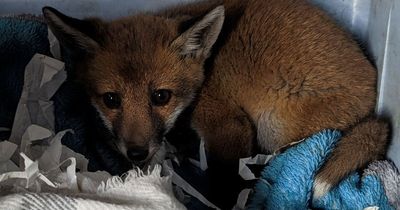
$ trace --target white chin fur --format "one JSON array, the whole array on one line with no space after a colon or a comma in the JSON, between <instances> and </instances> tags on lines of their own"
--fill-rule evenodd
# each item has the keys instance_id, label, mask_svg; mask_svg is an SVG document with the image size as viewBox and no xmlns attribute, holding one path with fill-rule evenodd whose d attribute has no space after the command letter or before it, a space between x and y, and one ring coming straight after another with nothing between
<instances>
[{"instance_id":1,"label":"white chin fur","mask_svg":"<svg viewBox=\"0 0 400 210\"><path fill-rule=\"evenodd\" d=\"M99 108L95 103L92 103L92 104L95 108L103 122L103 123L109 131L112 131L113 127L112 129L112 125L111 123L104 115Z\"/></svg>"},{"instance_id":2,"label":"white chin fur","mask_svg":"<svg viewBox=\"0 0 400 210\"><path fill-rule=\"evenodd\" d=\"M181 104L182 105L178 105L175 109L173 113L168 117L165 123L166 125L166 129L165 133L167 133L173 126L178 117L184 109L185 107Z\"/></svg>"},{"instance_id":3,"label":"white chin fur","mask_svg":"<svg viewBox=\"0 0 400 210\"><path fill-rule=\"evenodd\" d=\"M329 190L331 189L332 185L328 183L327 182L320 179L321 178L316 178L313 185L313 199L317 199L322 197L322 196L326 195Z\"/></svg>"}]
</instances>

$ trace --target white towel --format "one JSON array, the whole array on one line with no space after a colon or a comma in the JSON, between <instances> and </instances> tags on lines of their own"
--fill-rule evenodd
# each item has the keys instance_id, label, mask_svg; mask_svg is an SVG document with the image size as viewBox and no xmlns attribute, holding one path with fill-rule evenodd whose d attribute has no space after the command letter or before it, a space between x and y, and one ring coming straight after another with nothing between
<instances>
[{"instance_id":1,"label":"white towel","mask_svg":"<svg viewBox=\"0 0 400 210\"><path fill-rule=\"evenodd\" d=\"M28 210L52 210L56 209L61 210L98 210L109 209L107 210L117 209L121 210L128 209L186 209L175 197L172 189L172 185L170 177L160 177L161 168L158 164L147 176L142 171L136 170L132 170L127 173L124 180L117 176L109 178L106 182L101 182L96 191L91 194L89 189L85 189L86 193L75 193L67 190L55 192L45 192L35 193L29 192L15 193L0 197L0 209L9 210L19 209ZM85 187L81 182L80 187ZM91 179L85 181L95 181Z\"/></svg>"}]
</instances>

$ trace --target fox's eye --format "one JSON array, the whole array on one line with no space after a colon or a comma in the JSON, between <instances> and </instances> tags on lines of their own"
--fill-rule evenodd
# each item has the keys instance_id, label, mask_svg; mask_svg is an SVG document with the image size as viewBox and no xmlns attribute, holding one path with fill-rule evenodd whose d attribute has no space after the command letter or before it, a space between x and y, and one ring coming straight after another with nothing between
<instances>
[{"instance_id":1,"label":"fox's eye","mask_svg":"<svg viewBox=\"0 0 400 210\"><path fill-rule=\"evenodd\" d=\"M106 106L110 109L118 109L121 105L121 99L119 95L119 94L111 92L106 92L108 93L103 94L103 101Z\"/></svg>"},{"instance_id":2,"label":"fox's eye","mask_svg":"<svg viewBox=\"0 0 400 210\"><path fill-rule=\"evenodd\" d=\"M171 97L171 91L169 90L164 89L161 89L154 91L151 97L152 103L156 106L163 106L167 104L170 101Z\"/></svg>"}]
</instances>

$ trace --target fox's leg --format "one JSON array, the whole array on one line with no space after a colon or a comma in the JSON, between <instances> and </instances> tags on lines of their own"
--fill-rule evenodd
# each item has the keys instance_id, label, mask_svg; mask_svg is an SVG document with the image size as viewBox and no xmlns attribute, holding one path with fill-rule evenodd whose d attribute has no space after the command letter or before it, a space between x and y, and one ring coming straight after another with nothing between
<instances>
[{"instance_id":1,"label":"fox's leg","mask_svg":"<svg viewBox=\"0 0 400 210\"><path fill-rule=\"evenodd\" d=\"M253 148L253 141L255 137L255 129L247 115L242 109L229 101L224 101L210 97L207 95L203 94L194 111L192 119L192 127L196 130L200 137L204 139L207 151L217 160L223 162L229 162L236 161L238 158L250 156Z\"/></svg>"},{"instance_id":2,"label":"fox's leg","mask_svg":"<svg viewBox=\"0 0 400 210\"><path fill-rule=\"evenodd\" d=\"M208 183L208 190L207 192L209 200L223 209L231 209L235 203L239 192L245 185L238 173L238 158L250 156L253 148L252 143L256 133L252 124L246 113L238 107L223 101L215 99L203 94L194 111L192 118L192 126L198 133L200 137L204 139L208 153L207 159L209 167L207 171Z\"/></svg>"},{"instance_id":3,"label":"fox's leg","mask_svg":"<svg viewBox=\"0 0 400 210\"><path fill-rule=\"evenodd\" d=\"M350 173L366 165L371 161L382 158L384 157L387 145L388 125L384 122L373 119L368 119L368 120L360 123L348 131L341 139L325 164L319 171L315 179L313 189L313 197L318 198L324 195Z\"/></svg>"}]
</instances>

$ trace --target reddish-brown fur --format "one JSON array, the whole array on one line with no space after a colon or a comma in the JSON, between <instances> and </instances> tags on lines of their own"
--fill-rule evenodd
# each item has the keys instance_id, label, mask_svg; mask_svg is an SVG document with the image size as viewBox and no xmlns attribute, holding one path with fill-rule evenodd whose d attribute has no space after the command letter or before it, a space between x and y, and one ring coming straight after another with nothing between
<instances>
[{"instance_id":1,"label":"reddish-brown fur","mask_svg":"<svg viewBox=\"0 0 400 210\"><path fill-rule=\"evenodd\" d=\"M384 155L387 142L387 128L385 123L367 117L374 109L376 93L376 71L353 40L320 11L303 0L252 0L246 1L228 0L224 2L225 8L225 22L220 35L212 51L205 70L207 76L201 89L192 117L193 128L205 139L208 151L225 163L253 154L252 138L257 137L257 145L263 152L273 152L281 147L327 128L343 130L345 134L329 160L318 174L316 183L324 185L316 194L321 195L350 172ZM178 104L188 105L203 82L203 65L208 55L189 57L182 57L179 51L182 46L180 34L187 29L191 19L199 20L218 4L214 1L173 8L157 14L142 14L106 23L98 23L97 36L85 32L101 46L92 48L80 66L85 68L81 74L92 94L92 99L117 130L117 135L129 144L154 144L157 128L156 123L164 122ZM147 90L150 84L174 90L177 94L166 107L149 107ZM123 96L122 110L111 111L104 107L99 97L102 93L118 90Z\"/></svg>"}]
</instances>

